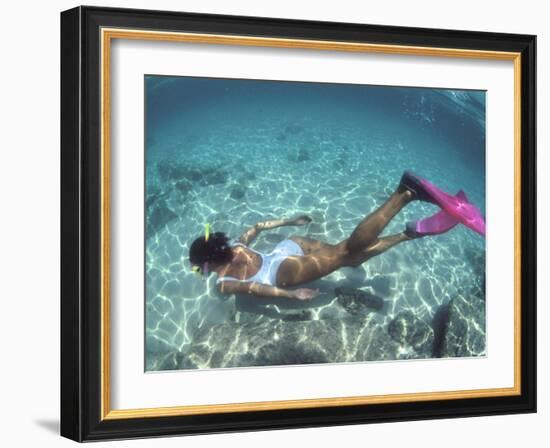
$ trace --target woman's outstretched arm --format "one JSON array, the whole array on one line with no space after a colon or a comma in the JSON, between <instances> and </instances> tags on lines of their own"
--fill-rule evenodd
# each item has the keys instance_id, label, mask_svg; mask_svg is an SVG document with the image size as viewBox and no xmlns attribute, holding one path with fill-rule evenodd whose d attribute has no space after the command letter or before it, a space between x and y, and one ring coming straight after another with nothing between
<instances>
[{"instance_id":1,"label":"woman's outstretched arm","mask_svg":"<svg viewBox=\"0 0 550 448\"><path fill-rule=\"evenodd\" d=\"M225 281L221 281L218 286L219 290L224 294L245 294L268 297L281 297L302 300L308 300L314 298L320 291L306 288L301 288L294 290L289 290L259 283L253 282Z\"/></svg>"},{"instance_id":2,"label":"woman's outstretched arm","mask_svg":"<svg viewBox=\"0 0 550 448\"><path fill-rule=\"evenodd\" d=\"M238 238L238 241L243 244L248 245L258 236L261 231L273 229L278 227L287 226L302 226L307 224L311 222L311 218L306 215L303 215L298 217L290 219L280 219L263 221L257 223L249 229Z\"/></svg>"}]
</instances>

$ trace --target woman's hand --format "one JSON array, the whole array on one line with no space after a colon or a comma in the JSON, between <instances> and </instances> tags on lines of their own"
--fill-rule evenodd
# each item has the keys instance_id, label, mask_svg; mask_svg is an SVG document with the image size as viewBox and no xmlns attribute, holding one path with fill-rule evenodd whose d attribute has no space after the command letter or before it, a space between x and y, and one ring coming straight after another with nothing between
<instances>
[{"instance_id":1,"label":"woman's hand","mask_svg":"<svg viewBox=\"0 0 550 448\"><path fill-rule=\"evenodd\" d=\"M310 300L317 296L319 293L319 289L298 288L300 289L293 290L292 293L292 297L299 300Z\"/></svg>"},{"instance_id":2,"label":"woman's hand","mask_svg":"<svg viewBox=\"0 0 550 448\"><path fill-rule=\"evenodd\" d=\"M217 286L219 290L222 294L247 294L262 297L282 297L290 299L309 300L317 296L319 293L319 289L313 289L301 288L294 290L280 288L255 282L248 283L250 282L231 281L222 281Z\"/></svg>"},{"instance_id":3,"label":"woman's hand","mask_svg":"<svg viewBox=\"0 0 550 448\"><path fill-rule=\"evenodd\" d=\"M303 215L298 217L293 220L293 224L299 226L303 226L309 224L311 221L312 223L312 218L306 215Z\"/></svg>"}]
</instances>

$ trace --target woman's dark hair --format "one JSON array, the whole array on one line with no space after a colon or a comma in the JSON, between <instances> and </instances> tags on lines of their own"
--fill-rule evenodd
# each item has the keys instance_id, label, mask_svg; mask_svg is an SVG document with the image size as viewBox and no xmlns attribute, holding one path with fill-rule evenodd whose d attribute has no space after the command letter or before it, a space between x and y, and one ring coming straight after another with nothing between
<instances>
[{"instance_id":1,"label":"woman's dark hair","mask_svg":"<svg viewBox=\"0 0 550 448\"><path fill-rule=\"evenodd\" d=\"M217 232L210 234L207 242L204 236L195 239L190 248L189 253L189 260L192 265L196 265L202 268L203 264L207 262L220 264L230 262L233 256L232 250L229 244L229 239L223 232Z\"/></svg>"}]
</instances>

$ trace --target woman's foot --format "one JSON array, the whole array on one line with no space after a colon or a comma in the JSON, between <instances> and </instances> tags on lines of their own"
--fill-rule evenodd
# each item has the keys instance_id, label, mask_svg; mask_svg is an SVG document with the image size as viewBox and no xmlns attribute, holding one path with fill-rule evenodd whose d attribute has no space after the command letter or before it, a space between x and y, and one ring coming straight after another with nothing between
<instances>
[{"instance_id":1,"label":"woman's foot","mask_svg":"<svg viewBox=\"0 0 550 448\"><path fill-rule=\"evenodd\" d=\"M442 190L426 180L418 177L408 171L403 174L399 189L414 192L415 198L427 202L434 204L441 208L441 211L431 217L416 222L408 225L407 234L432 235L443 233L449 230L459 222L483 236L485 236L485 219L478 208L474 204L470 203L464 192L461 190L454 196Z\"/></svg>"},{"instance_id":2,"label":"woman's foot","mask_svg":"<svg viewBox=\"0 0 550 448\"><path fill-rule=\"evenodd\" d=\"M427 192L423 185L423 180L412 172L408 170L405 170L400 181L398 190L411 192L414 199L426 202L435 203L433 198L428 191Z\"/></svg>"},{"instance_id":3,"label":"woman's foot","mask_svg":"<svg viewBox=\"0 0 550 448\"><path fill-rule=\"evenodd\" d=\"M409 238L418 238L429 235L436 235L444 233L455 227L460 222L443 210L441 210L432 216L421 220L408 222L406 224L406 228L404 232Z\"/></svg>"}]
</instances>

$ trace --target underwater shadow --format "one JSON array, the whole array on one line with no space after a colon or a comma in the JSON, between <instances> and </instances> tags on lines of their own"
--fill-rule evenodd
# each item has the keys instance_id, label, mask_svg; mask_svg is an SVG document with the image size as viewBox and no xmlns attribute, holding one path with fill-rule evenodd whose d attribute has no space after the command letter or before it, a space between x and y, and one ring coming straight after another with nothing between
<instances>
[{"instance_id":1,"label":"underwater shadow","mask_svg":"<svg viewBox=\"0 0 550 448\"><path fill-rule=\"evenodd\" d=\"M320 292L318 296L311 300L303 300L275 297L263 297L259 298L254 296L237 294L235 297L235 307L237 312L245 312L264 316L269 318L287 321L291 321L310 320L313 316L311 309L323 306L329 304L335 299L334 290L334 283L326 280L319 280L300 286L305 288L318 289Z\"/></svg>"}]
</instances>

